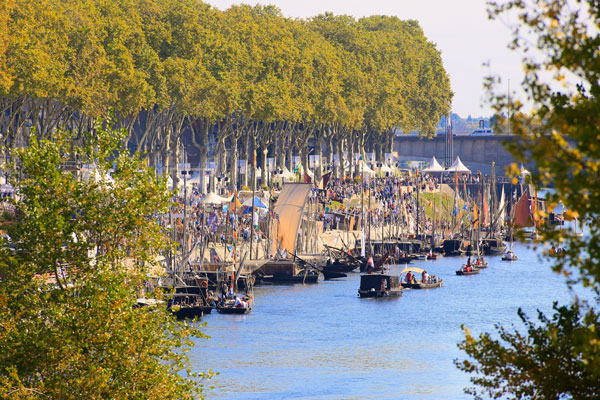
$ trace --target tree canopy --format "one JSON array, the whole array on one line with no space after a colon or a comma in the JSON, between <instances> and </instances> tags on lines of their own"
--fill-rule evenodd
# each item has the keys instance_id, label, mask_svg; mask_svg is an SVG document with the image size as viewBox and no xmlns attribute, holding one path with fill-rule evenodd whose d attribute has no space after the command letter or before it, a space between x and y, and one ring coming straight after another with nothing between
<instances>
[{"instance_id":1,"label":"tree canopy","mask_svg":"<svg viewBox=\"0 0 600 400\"><path fill-rule=\"evenodd\" d=\"M334 141L348 140L348 144L388 142L396 130L418 130L424 135L433 135L433 128L449 110L452 94L439 50L426 38L417 21L403 21L396 17L374 16L357 20L352 17L326 14L304 20L284 17L276 7L239 5L220 11L198 0L53 1L43 0L10 0L0 10L0 41L0 125L4 143L28 143L33 125L37 136L45 137L60 123L76 132L91 128L95 120L114 110L119 124L129 131L131 145L150 154L160 152L163 158L174 157L180 142L196 141L207 144L205 134L215 132L222 147L242 146L238 139L249 135L256 142L250 146L265 149L276 144L276 135L294 143L306 143L306 139L332 137Z\"/></svg>"},{"instance_id":2,"label":"tree canopy","mask_svg":"<svg viewBox=\"0 0 600 400\"><path fill-rule=\"evenodd\" d=\"M2 222L10 240L3 236L0 242L0 397L15 399L98 399L102 398L141 399L193 399L202 393L195 373L186 372L185 350L191 336L203 337L195 323L178 324L163 305L152 310L135 307L150 268L157 263L158 252L169 242L151 215L166 210L169 198L164 180L157 180L136 156L131 158L123 144L125 133L96 126L93 134L84 134L85 141L76 148L80 161L97 168L99 178L78 176L71 168L74 148L72 134L61 130L54 132L49 139L31 140L29 146L16 152L20 160L18 175L22 178L14 183L21 197L14 210L2 214ZM105 178L109 168L114 170L110 184Z\"/></svg>"}]
</instances>

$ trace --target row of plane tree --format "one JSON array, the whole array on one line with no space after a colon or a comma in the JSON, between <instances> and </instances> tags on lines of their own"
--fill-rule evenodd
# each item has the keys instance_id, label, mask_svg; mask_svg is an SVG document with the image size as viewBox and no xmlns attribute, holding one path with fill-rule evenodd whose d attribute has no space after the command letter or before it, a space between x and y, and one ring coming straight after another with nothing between
<instances>
[{"instance_id":1,"label":"row of plane tree","mask_svg":"<svg viewBox=\"0 0 600 400\"><path fill-rule=\"evenodd\" d=\"M238 159L252 160L255 153L264 172L267 157L275 157L277 168L289 165L292 154L300 155L304 165L308 165L309 143L331 161L333 153L340 155L340 168L335 171L336 176L357 173L356 164L344 159L344 155L373 150L380 157L390 151L395 131L416 131L432 136L441 117L449 112L452 96L449 80L436 45L427 39L417 21L387 16L372 16L359 19L328 13L305 19L287 18L275 6L232 6L223 12L199 0L127 0L98 2L93 0L9 0L0 5L0 139L5 147L26 146L32 138L47 137L59 126L71 130L77 138L80 132L93 129L97 122L108 118L128 132L128 147L146 155L151 165L161 160L169 173L180 159L184 142L197 151L200 165L205 165L209 149L218 155L218 172L228 174L235 185Z\"/></svg>"}]
</instances>

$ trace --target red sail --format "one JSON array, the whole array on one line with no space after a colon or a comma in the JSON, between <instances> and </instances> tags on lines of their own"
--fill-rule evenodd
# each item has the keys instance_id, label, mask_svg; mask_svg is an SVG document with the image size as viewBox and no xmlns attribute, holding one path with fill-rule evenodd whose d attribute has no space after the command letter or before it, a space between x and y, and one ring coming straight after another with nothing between
<instances>
[{"instance_id":1,"label":"red sail","mask_svg":"<svg viewBox=\"0 0 600 400\"><path fill-rule=\"evenodd\" d=\"M533 226L533 222L531 218L530 207L530 201L527 193L523 193L523 194L515 206L515 211L513 221L513 225L516 227L528 227Z\"/></svg>"}]
</instances>

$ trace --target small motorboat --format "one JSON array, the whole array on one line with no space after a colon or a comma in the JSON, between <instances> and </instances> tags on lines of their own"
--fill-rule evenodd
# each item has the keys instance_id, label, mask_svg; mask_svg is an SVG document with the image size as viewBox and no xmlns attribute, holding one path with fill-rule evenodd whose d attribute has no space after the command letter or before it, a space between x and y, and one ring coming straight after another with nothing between
<instances>
[{"instance_id":1,"label":"small motorboat","mask_svg":"<svg viewBox=\"0 0 600 400\"><path fill-rule=\"evenodd\" d=\"M401 278L404 273L408 273L407 274L404 279L401 279L401 284L403 288L412 289L425 289L438 288L443 286L443 280L435 276L429 276L425 270L419 268L413 267L408 267L403 269L400 274ZM415 274L420 274L422 278L421 280L417 280Z\"/></svg>"},{"instance_id":2,"label":"small motorboat","mask_svg":"<svg viewBox=\"0 0 600 400\"><path fill-rule=\"evenodd\" d=\"M478 269L484 269L488 267L488 262L482 257L480 257L476 259L473 266Z\"/></svg>"},{"instance_id":3,"label":"small motorboat","mask_svg":"<svg viewBox=\"0 0 600 400\"><path fill-rule=\"evenodd\" d=\"M456 275L470 275L479 274L480 272L480 270L479 269L474 267L475 266L471 266L464 264L463 265L460 269L456 271Z\"/></svg>"},{"instance_id":4,"label":"small motorboat","mask_svg":"<svg viewBox=\"0 0 600 400\"><path fill-rule=\"evenodd\" d=\"M223 300L217 304L216 308L219 313L224 314L237 314L241 315L250 313L252 309L252 298L248 296L238 297L230 298Z\"/></svg>"},{"instance_id":5,"label":"small motorboat","mask_svg":"<svg viewBox=\"0 0 600 400\"><path fill-rule=\"evenodd\" d=\"M502 258L502 260L507 261L514 261L518 259L517 257L512 250L508 250L507 253L504 254Z\"/></svg>"}]
</instances>

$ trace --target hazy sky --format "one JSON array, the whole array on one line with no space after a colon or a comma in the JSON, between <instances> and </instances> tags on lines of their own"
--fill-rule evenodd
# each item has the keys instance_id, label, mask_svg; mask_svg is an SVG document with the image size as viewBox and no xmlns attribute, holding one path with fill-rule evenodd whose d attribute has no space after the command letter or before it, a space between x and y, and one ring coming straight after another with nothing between
<instances>
[{"instance_id":1,"label":"hazy sky","mask_svg":"<svg viewBox=\"0 0 600 400\"><path fill-rule=\"evenodd\" d=\"M490 107L486 103L482 79L490 73L501 76L504 84L510 79L512 93L517 88L522 76L520 58L505 47L511 38L508 28L500 22L487 20L485 0L313 0L262 0L245 2L249 4L273 4L279 7L285 16L305 18L329 11L335 14L346 14L358 17L379 14L397 16L402 19L414 19L419 21L427 37L436 44L441 51L445 68L449 72L452 88L454 92L453 111L464 117L470 114L474 117L491 115ZM204 0L222 10L241 1L219 0ZM489 61L490 67L482 66Z\"/></svg>"}]
</instances>

